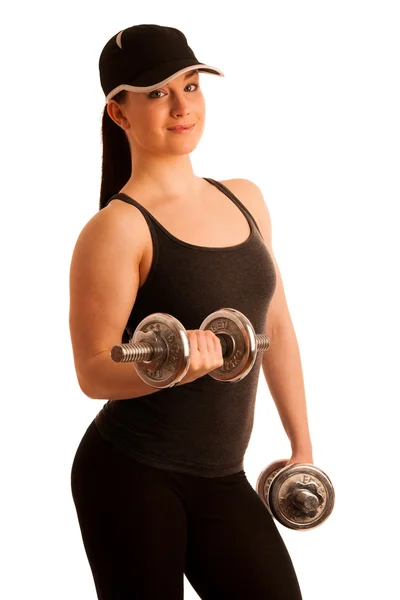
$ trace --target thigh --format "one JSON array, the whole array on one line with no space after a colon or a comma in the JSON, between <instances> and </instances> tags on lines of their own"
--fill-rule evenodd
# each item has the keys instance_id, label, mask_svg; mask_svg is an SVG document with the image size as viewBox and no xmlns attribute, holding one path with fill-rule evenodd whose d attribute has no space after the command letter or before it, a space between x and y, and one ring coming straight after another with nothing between
<instances>
[{"instance_id":1,"label":"thigh","mask_svg":"<svg viewBox=\"0 0 400 600\"><path fill-rule=\"evenodd\" d=\"M166 599L181 600L183 596L184 560L186 549L186 513L181 500L169 484L168 473L134 461L104 440L93 422L85 433L77 450L71 470L71 487L82 537L98 596L101 600Z\"/></svg>"},{"instance_id":2,"label":"thigh","mask_svg":"<svg viewBox=\"0 0 400 600\"><path fill-rule=\"evenodd\" d=\"M228 479L226 484L208 488L207 492L198 498L199 502L193 508L188 521L188 545L185 569L186 576L195 590L203 600L221 600L221 598L263 600L301 600L301 593L295 571L290 556L274 521L257 493L242 472L233 481Z\"/></svg>"}]
</instances>

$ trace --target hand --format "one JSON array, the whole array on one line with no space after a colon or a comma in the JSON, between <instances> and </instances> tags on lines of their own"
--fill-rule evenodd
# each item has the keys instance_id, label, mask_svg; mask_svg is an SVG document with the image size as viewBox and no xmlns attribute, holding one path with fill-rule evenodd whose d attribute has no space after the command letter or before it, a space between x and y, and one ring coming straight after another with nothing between
<instances>
[{"instance_id":1,"label":"hand","mask_svg":"<svg viewBox=\"0 0 400 600\"><path fill-rule=\"evenodd\" d=\"M189 368L185 376L177 385L181 385L192 382L197 379L209 373L222 366L224 362L222 351L222 347L220 339L210 330L187 330L190 349L190 361Z\"/></svg>"}]
</instances>

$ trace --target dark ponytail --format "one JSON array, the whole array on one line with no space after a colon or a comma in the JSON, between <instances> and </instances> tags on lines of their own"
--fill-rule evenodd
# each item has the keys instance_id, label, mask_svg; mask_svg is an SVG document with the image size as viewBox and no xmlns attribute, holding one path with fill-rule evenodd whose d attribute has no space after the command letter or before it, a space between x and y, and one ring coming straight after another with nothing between
<instances>
[{"instance_id":1,"label":"dark ponytail","mask_svg":"<svg viewBox=\"0 0 400 600\"><path fill-rule=\"evenodd\" d=\"M104 109L102 120L102 173L100 194L99 211L103 208L110 197L118 192L126 183L131 175L131 159L130 146L125 132L108 114L106 105ZM122 105L126 99L127 93L125 89L117 94L112 99Z\"/></svg>"}]
</instances>

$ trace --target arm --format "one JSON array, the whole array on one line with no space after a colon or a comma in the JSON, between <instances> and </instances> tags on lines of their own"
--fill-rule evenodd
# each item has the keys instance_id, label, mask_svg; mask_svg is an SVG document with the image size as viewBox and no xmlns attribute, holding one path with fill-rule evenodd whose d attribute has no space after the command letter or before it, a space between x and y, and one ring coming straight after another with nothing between
<instances>
[{"instance_id":1,"label":"arm","mask_svg":"<svg viewBox=\"0 0 400 600\"><path fill-rule=\"evenodd\" d=\"M290 441L293 453L296 457L296 462L312 462L312 445L309 430L304 384L299 348L295 332L287 304L280 271L272 249L272 243L271 222L269 212L260 189L256 184L248 180L241 180L241 197L245 198L247 206L256 220L275 266L277 277L277 284L273 297L269 306L266 327L266 332L271 341L270 349L263 354L262 367L269 390L276 406L284 429Z\"/></svg>"},{"instance_id":2,"label":"arm","mask_svg":"<svg viewBox=\"0 0 400 600\"><path fill-rule=\"evenodd\" d=\"M290 440L292 451L297 457L297 462L312 462L312 446L309 429L304 384L299 348L293 325L289 317L286 322L279 325L271 338L271 348L263 355L262 367L269 390L277 408L282 424Z\"/></svg>"},{"instance_id":3,"label":"arm","mask_svg":"<svg viewBox=\"0 0 400 600\"><path fill-rule=\"evenodd\" d=\"M133 365L129 363L114 363L110 355L111 346L121 343L122 335L135 301L140 282L139 269L143 245L138 222L134 210L128 211L120 206L110 206L98 212L83 229L75 245L70 268L70 303L69 322L74 361L78 382L83 393L90 398L97 399L122 400L155 393L160 390L147 385L138 375Z\"/></svg>"}]
</instances>

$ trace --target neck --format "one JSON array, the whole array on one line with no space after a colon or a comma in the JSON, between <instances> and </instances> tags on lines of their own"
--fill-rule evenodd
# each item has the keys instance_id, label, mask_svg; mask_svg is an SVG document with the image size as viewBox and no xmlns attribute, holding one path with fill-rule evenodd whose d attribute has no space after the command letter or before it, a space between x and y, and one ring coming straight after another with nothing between
<instances>
[{"instance_id":1,"label":"neck","mask_svg":"<svg viewBox=\"0 0 400 600\"><path fill-rule=\"evenodd\" d=\"M154 158L150 161L145 161L143 157L138 160L132 161L132 175L124 187L125 190L130 189L142 189L150 192L153 196L171 199L178 199L199 194L199 191L202 180L194 174L189 154L177 156L165 156Z\"/></svg>"}]
</instances>

